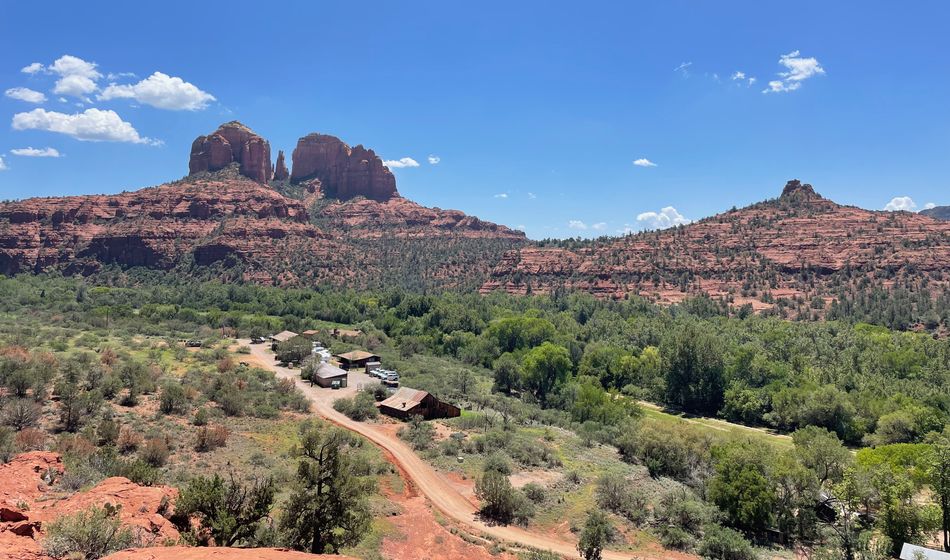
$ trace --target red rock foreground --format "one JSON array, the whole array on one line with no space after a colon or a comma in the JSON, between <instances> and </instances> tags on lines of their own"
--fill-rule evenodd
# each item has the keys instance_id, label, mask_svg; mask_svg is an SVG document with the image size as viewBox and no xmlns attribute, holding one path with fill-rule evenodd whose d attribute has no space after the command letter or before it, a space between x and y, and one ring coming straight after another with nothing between
<instances>
[{"instance_id":1,"label":"red rock foreground","mask_svg":"<svg viewBox=\"0 0 950 560\"><path fill-rule=\"evenodd\" d=\"M353 560L349 557L336 555L316 555L282 549L264 548L253 549L215 548L176 547L133 549L126 550L108 556L104 560L313 560L317 559L330 560Z\"/></svg>"},{"instance_id":2,"label":"red rock foreground","mask_svg":"<svg viewBox=\"0 0 950 560\"><path fill-rule=\"evenodd\" d=\"M108 478L89 490L64 497L49 484L65 472L59 454L39 451L18 455L9 462L0 466L0 560L46 560L41 543L44 533L44 525L62 516L88 509L93 506L103 507L106 503L120 507L119 514L123 524L139 528L147 542L158 544L178 542L179 533L169 520L177 490L170 487L142 487L122 477Z\"/></svg>"}]
</instances>

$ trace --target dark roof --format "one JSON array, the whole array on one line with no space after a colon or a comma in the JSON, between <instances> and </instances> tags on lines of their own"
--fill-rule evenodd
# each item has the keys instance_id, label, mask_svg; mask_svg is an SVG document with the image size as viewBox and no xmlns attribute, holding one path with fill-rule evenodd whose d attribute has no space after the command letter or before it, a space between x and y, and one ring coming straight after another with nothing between
<instances>
[{"instance_id":1,"label":"dark roof","mask_svg":"<svg viewBox=\"0 0 950 560\"><path fill-rule=\"evenodd\" d=\"M359 350L349 352L337 355L338 358L343 359L350 362L370 359L373 358L377 358L380 356L365 351Z\"/></svg>"}]
</instances>

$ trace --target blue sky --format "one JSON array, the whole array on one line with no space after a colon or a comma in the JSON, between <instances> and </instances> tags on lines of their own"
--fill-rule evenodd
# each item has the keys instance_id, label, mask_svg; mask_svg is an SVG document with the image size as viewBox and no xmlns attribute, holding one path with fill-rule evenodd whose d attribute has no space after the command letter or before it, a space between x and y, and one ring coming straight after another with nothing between
<instances>
[{"instance_id":1,"label":"blue sky","mask_svg":"<svg viewBox=\"0 0 950 560\"><path fill-rule=\"evenodd\" d=\"M39 8L36 3L6 3L0 21L0 120L0 198L118 192L166 182L185 175L191 140L228 120L239 119L289 154L299 137L318 130L373 148L386 160L412 159L420 165L395 169L400 193L423 204L457 209L525 230L531 238L605 235L697 218L778 195L787 178L799 178L838 202L880 210L896 197L910 197L919 209L927 203L950 204L950 75L948 71L950 4L943 2L704 2L390 2L332 3L228 2L224 13L220 3L165 2L145 13L122 2Z\"/></svg>"}]
</instances>

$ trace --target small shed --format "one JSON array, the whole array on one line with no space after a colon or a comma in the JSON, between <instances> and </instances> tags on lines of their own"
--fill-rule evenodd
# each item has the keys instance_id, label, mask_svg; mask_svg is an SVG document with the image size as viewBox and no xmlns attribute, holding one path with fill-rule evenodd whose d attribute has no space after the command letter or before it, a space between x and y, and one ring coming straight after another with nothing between
<instances>
[{"instance_id":1,"label":"small shed","mask_svg":"<svg viewBox=\"0 0 950 560\"><path fill-rule=\"evenodd\" d=\"M284 342L298 336L298 334L291 331L286 330L271 336L270 339L272 342L277 343Z\"/></svg>"},{"instance_id":2,"label":"small shed","mask_svg":"<svg viewBox=\"0 0 950 560\"><path fill-rule=\"evenodd\" d=\"M312 341L316 340L319 336L320 332L319 330L310 329L304 331L300 335Z\"/></svg>"},{"instance_id":3,"label":"small shed","mask_svg":"<svg viewBox=\"0 0 950 560\"><path fill-rule=\"evenodd\" d=\"M314 375L314 382L321 387L328 388L333 386L336 381L338 389L347 387L348 372L340 368L327 363L321 363Z\"/></svg>"},{"instance_id":4,"label":"small shed","mask_svg":"<svg viewBox=\"0 0 950 560\"><path fill-rule=\"evenodd\" d=\"M334 338L345 339L352 339L357 338L363 335L362 331L358 329L345 329L335 328L331 330L331 334Z\"/></svg>"},{"instance_id":5,"label":"small shed","mask_svg":"<svg viewBox=\"0 0 950 560\"><path fill-rule=\"evenodd\" d=\"M402 387L387 399L377 404L381 413L398 418L407 419L413 416L420 416L426 419L460 417L460 409L453 405L443 402L428 392L419 390Z\"/></svg>"},{"instance_id":6,"label":"small shed","mask_svg":"<svg viewBox=\"0 0 950 560\"><path fill-rule=\"evenodd\" d=\"M352 369L365 369L367 364L370 362L380 362L381 360L380 356L362 350L358 350L337 355L336 357L339 361L342 368L347 370Z\"/></svg>"}]
</instances>

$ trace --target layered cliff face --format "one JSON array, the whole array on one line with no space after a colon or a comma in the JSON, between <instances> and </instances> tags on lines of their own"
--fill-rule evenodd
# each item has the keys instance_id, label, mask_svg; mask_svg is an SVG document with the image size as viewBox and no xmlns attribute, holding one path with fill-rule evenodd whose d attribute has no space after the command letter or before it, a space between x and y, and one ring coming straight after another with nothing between
<instances>
[{"instance_id":1,"label":"layered cliff face","mask_svg":"<svg viewBox=\"0 0 950 560\"><path fill-rule=\"evenodd\" d=\"M213 133L207 136L199 136L192 145L189 163L189 174L218 171L227 167L233 163L238 163L242 175L260 183L267 183L272 177L272 168L269 143L250 129L238 121L233 121L222 125Z\"/></svg>"},{"instance_id":2,"label":"layered cliff face","mask_svg":"<svg viewBox=\"0 0 950 560\"><path fill-rule=\"evenodd\" d=\"M55 268L80 272L93 272L105 264L170 269L188 260L202 266L220 262L240 263L252 270L267 270L292 248L303 245L315 252L327 236L309 223L308 213L301 202L283 197L268 187L240 176L229 178L211 176L207 178L191 178L178 182L121 194L29 199L0 205L0 273L37 272Z\"/></svg>"},{"instance_id":3,"label":"layered cliff face","mask_svg":"<svg viewBox=\"0 0 950 560\"><path fill-rule=\"evenodd\" d=\"M829 300L838 292L863 285L889 288L897 284L927 290L939 289L950 281L945 272L950 268L950 224L908 212L876 212L837 204L818 195L810 185L791 180L778 199L735 210L677 228L612 239L587 242L569 249L556 246L531 246L508 252L494 270L481 291L503 290L512 293L548 293L557 287L582 289L603 297L621 298L629 294L643 296L662 303L674 303L699 294L725 298L737 305L749 303L756 309L771 308L779 298L803 298L810 303L816 297Z\"/></svg>"},{"instance_id":4,"label":"layered cliff face","mask_svg":"<svg viewBox=\"0 0 950 560\"><path fill-rule=\"evenodd\" d=\"M284 154L283 150L279 150L274 170L273 177L273 181L286 181L289 177L289 172L286 166Z\"/></svg>"},{"instance_id":5,"label":"layered cliff face","mask_svg":"<svg viewBox=\"0 0 950 560\"><path fill-rule=\"evenodd\" d=\"M364 148L361 144L352 148L338 138L328 135L313 133L299 139L292 155L291 181L298 182L315 179L319 181L321 191L325 197L346 200L361 196L371 200L384 201L397 196L395 177L373 150Z\"/></svg>"}]
</instances>

